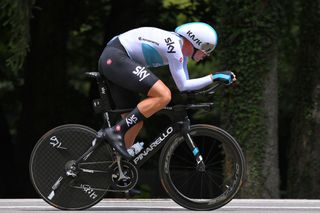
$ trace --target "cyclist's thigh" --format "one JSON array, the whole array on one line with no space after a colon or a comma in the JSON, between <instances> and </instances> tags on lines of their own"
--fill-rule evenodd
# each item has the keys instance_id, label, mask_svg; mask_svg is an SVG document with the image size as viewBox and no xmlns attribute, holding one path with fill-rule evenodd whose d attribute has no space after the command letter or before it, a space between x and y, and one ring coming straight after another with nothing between
<instances>
[{"instance_id":1,"label":"cyclist's thigh","mask_svg":"<svg viewBox=\"0 0 320 213\"><path fill-rule=\"evenodd\" d=\"M125 109L132 108L136 107L139 102L140 102L140 98L138 94L138 93L133 92L122 87L109 81L108 84L109 85L112 98L114 104L116 109Z\"/></svg>"},{"instance_id":2,"label":"cyclist's thigh","mask_svg":"<svg viewBox=\"0 0 320 213\"><path fill-rule=\"evenodd\" d=\"M114 84L119 86L127 90L137 93L141 93L147 95L151 87L159 80L158 77L153 74L150 70L129 58L129 57L125 51L114 47L106 47L101 57L99 62L100 72L110 81Z\"/></svg>"}]
</instances>

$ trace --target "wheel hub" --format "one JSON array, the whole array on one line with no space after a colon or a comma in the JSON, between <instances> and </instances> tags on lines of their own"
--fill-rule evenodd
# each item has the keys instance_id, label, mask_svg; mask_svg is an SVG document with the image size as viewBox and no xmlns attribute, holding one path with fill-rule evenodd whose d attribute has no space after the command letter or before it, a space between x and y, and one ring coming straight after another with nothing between
<instances>
[{"instance_id":1,"label":"wheel hub","mask_svg":"<svg viewBox=\"0 0 320 213\"><path fill-rule=\"evenodd\" d=\"M198 163L196 167L197 171L201 172L205 172L206 171L206 167L203 161L202 160L199 164Z\"/></svg>"},{"instance_id":2,"label":"wheel hub","mask_svg":"<svg viewBox=\"0 0 320 213\"><path fill-rule=\"evenodd\" d=\"M73 160L68 161L65 165L65 169L67 177L68 176L76 177L77 175L77 173L75 163L77 161Z\"/></svg>"}]
</instances>

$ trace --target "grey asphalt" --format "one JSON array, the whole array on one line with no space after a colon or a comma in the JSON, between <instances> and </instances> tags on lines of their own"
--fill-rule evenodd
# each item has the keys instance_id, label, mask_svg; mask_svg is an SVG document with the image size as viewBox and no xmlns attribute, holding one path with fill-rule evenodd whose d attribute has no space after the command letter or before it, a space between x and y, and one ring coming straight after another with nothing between
<instances>
[{"instance_id":1,"label":"grey asphalt","mask_svg":"<svg viewBox=\"0 0 320 213\"><path fill-rule=\"evenodd\" d=\"M55 211L56 212L110 212L115 212L119 213L126 212L126 213L133 212L149 212L153 213L162 212L168 212L172 213L177 212L181 213L186 212L192 212L192 211L182 208L171 200L167 199L132 199L128 200L124 199L105 199L89 209L80 211L64 211L56 209L40 199L0 199L0 213L6 213L31 212L42 213ZM231 213L269 213L274 212L289 213L304 213L308 212L313 213L320 213L320 200L278 200L276 199L272 200L262 199L264 200L256 199L234 199L227 205L219 209L212 211L216 213L226 212Z\"/></svg>"}]
</instances>

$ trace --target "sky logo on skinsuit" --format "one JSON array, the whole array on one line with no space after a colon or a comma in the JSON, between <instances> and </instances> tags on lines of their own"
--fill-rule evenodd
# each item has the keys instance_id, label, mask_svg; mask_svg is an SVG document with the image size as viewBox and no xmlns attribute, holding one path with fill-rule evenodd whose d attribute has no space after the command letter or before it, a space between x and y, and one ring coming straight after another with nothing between
<instances>
[{"instance_id":1,"label":"sky logo on skinsuit","mask_svg":"<svg viewBox=\"0 0 320 213\"><path fill-rule=\"evenodd\" d=\"M139 82L140 81L141 81L143 80L150 75L145 68L146 67L137 66L133 72L131 72L140 78Z\"/></svg>"},{"instance_id":2,"label":"sky logo on skinsuit","mask_svg":"<svg viewBox=\"0 0 320 213\"><path fill-rule=\"evenodd\" d=\"M167 48L167 50L168 48L167 53L176 53L176 51L174 51L174 45L173 47L174 42L172 41L170 37L164 40L166 42Z\"/></svg>"}]
</instances>

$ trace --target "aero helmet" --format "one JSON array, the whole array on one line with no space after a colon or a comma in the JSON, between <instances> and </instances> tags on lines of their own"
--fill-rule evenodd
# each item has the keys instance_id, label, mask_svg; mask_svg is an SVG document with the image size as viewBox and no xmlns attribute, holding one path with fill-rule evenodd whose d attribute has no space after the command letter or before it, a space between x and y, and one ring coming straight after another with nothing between
<instances>
[{"instance_id":1,"label":"aero helmet","mask_svg":"<svg viewBox=\"0 0 320 213\"><path fill-rule=\"evenodd\" d=\"M192 23L187 23L180 26L175 29L175 32L180 35L184 37L191 42L194 47L195 48L200 50L206 53L206 54L210 54L216 46L217 44L218 37L216 31L209 25L205 23L199 22L190 22Z\"/></svg>"}]
</instances>

